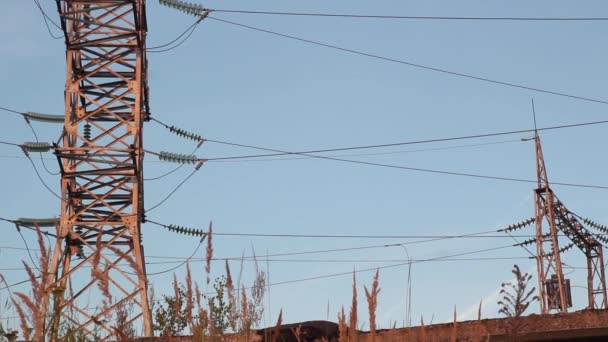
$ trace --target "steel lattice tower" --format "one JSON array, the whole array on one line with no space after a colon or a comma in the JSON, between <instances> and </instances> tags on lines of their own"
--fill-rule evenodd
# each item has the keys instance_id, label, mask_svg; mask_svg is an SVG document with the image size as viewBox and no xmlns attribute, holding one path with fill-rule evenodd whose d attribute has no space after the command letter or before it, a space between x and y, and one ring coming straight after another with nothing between
<instances>
[{"instance_id":1,"label":"steel lattice tower","mask_svg":"<svg viewBox=\"0 0 608 342\"><path fill-rule=\"evenodd\" d=\"M140 225L143 218L143 165L142 134L143 122L149 115L147 78L146 41L146 17L145 0L57 0L58 9L65 36L67 67L65 95L65 121L61 144L55 147L61 170L61 218L51 263L44 308L47 313L47 330L53 331L52 340L56 339L60 319L68 322L84 333L95 333L107 339L114 333L113 321L120 309L129 306L134 312L128 319L148 337L152 334L151 315L148 303L147 282Z\"/></svg>"},{"instance_id":2,"label":"steel lattice tower","mask_svg":"<svg viewBox=\"0 0 608 342\"><path fill-rule=\"evenodd\" d=\"M579 221L579 217L571 212L567 208L556 196L550 186L545 165L540 138L536 132L535 141L538 187L535 191L536 233L537 259L541 313L558 312L567 312L567 308L571 305L571 299L569 282L565 279L562 270L561 253L575 246L585 255L587 266L588 309L608 309L603 252L603 246L598 240L603 238L592 233ZM558 236L558 232L562 233L572 242L560 248ZM549 232L543 231L543 222L546 218L549 226Z\"/></svg>"},{"instance_id":3,"label":"steel lattice tower","mask_svg":"<svg viewBox=\"0 0 608 342\"><path fill-rule=\"evenodd\" d=\"M546 169L539 135L536 133L534 138L536 154L537 176L537 188L534 192L535 200L537 263L539 286L539 293L541 313L547 313L553 310L560 312L567 312L568 305L561 305L567 302L567 295L565 290L558 236L556 221L554 215L554 206L555 198L553 192L550 187ZM543 228L543 221L546 217L549 227L548 233Z\"/></svg>"}]
</instances>

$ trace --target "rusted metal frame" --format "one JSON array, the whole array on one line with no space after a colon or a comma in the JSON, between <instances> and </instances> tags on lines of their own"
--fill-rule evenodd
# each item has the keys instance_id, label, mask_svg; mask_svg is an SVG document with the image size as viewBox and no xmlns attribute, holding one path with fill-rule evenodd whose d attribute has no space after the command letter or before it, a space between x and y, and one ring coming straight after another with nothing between
<instances>
[{"instance_id":1,"label":"rusted metal frame","mask_svg":"<svg viewBox=\"0 0 608 342\"><path fill-rule=\"evenodd\" d=\"M79 118L73 123L76 124L89 119L95 117L98 113L103 111L104 114L113 116L119 121L125 123L130 121L124 119L120 116L114 114L113 111L108 110L109 107L117 102L117 101L128 107L132 107L132 102L136 102L127 97L129 94L132 94L132 90L130 88L126 88L121 94L117 94L114 96L97 97L96 99L91 98L88 94L84 93L80 94L83 98L90 101L89 103L97 107L94 111L88 112L80 118ZM107 102L103 103L98 102L102 99L108 100ZM127 98L124 100L125 96Z\"/></svg>"},{"instance_id":2,"label":"rusted metal frame","mask_svg":"<svg viewBox=\"0 0 608 342\"><path fill-rule=\"evenodd\" d=\"M608 309L608 298L606 286L605 267L603 255L603 247L600 246L599 251L599 256L598 261L599 265L599 269L601 281L600 283L602 286L601 292L602 300L601 308L604 309Z\"/></svg>"},{"instance_id":3,"label":"rusted metal frame","mask_svg":"<svg viewBox=\"0 0 608 342\"><path fill-rule=\"evenodd\" d=\"M120 47L124 46L128 46L132 45L129 42L131 39L136 37L136 33L128 33L115 36L109 36L101 38L94 40L88 40L83 42L77 43L71 43L70 48L76 49L80 49L84 47L99 46ZM112 41L120 40L122 39L126 40L126 42L117 43L115 44L106 43Z\"/></svg>"},{"instance_id":4,"label":"rusted metal frame","mask_svg":"<svg viewBox=\"0 0 608 342\"><path fill-rule=\"evenodd\" d=\"M66 171L66 176L70 178L78 177L84 175L103 175L108 176L112 175L117 176L132 176L133 172L128 171L134 171L134 167L117 167L111 168L97 169L67 172Z\"/></svg>"},{"instance_id":5,"label":"rusted metal frame","mask_svg":"<svg viewBox=\"0 0 608 342\"><path fill-rule=\"evenodd\" d=\"M114 186L111 190L107 191L103 196L97 196L93 193L89 192L91 196L95 196L95 200L92 201L94 202L90 204L83 208L84 209L78 212L83 212L90 208L92 208L92 204L96 203L100 203L104 204L104 206L111 210L115 213L119 215L123 214L119 212L116 212L112 206L107 205L107 204L104 200L107 196L114 192L114 190L118 188L118 186ZM128 180L124 179L123 181L124 183ZM87 188L84 190L88 192Z\"/></svg>"},{"instance_id":6,"label":"rusted metal frame","mask_svg":"<svg viewBox=\"0 0 608 342\"><path fill-rule=\"evenodd\" d=\"M113 88L111 89L118 88L126 88L128 87L126 79L122 79L117 81L111 81L102 83L96 82L91 81L93 80L87 79L85 80L84 80L80 87L82 89L94 89L92 88L100 89Z\"/></svg>"},{"instance_id":7,"label":"rusted metal frame","mask_svg":"<svg viewBox=\"0 0 608 342\"><path fill-rule=\"evenodd\" d=\"M143 312L141 312L135 315L128 321L124 324L133 324L131 323L143 316ZM112 336L106 336L106 337L100 340L101 341L108 341L114 337Z\"/></svg>"},{"instance_id":8,"label":"rusted metal frame","mask_svg":"<svg viewBox=\"0 0 608 342\"><path fill-rule=\"evenodd\" d=\"M548 312L549 303L547 299L546 286L545 259L543 231L542 228L542 222L544 218L544 208L537 190L535 193L535 206L536 218L535 220L536 226L537 268L538 272L539 292L541 313L544 314Z\"/></svg>"},{"instance_id":9,"label":"rusted metal frame","mask_svg":"<svg viewBox=\"0 0 608 342\"><path fill-rule=\"evenodd\" d=\"M76 325L79 325L80 323L66 313L65 314L62 310L61 315L65 318L66 318L70 321ZM85 335L91 334L95 333L92 331L87 327L80 328L87 332L86 333ZM54 333L56 334L57 332L55 331ZM53 341L53 339L50 340Z\"/></svg>"},{"instance_id":10,"label":"rusted metal frame","mask_svg":"<svg viewBox=\"0 0 608 342\"><path fill-rule=\"evenodd\" d=\"M127 162L131 157L131 151L126 151L126 153L110 153L102 151L98 152L93 150L91 154L70 153L70 151L61 151L58 149L56 149L57 154L60 158L73 160L84 161L88 161L95 165L95 163L104 164L119 164L132 165ZM92 151L85 147L81 147L81 149L90 152Z\"/></svg>"},{"instance_id":11,"label":"rusted metal frame","mask_svg":"<svg viewBox=\"0 0 608 342\"><path fill-rule=\"evenodd\" d=\"M596 288L605 289L605 276L599 272L597 261L598 256L603 253L601 245L570 212L558 199L557 206L555 211L558 216L561 223L560 228L577 246L585 255L587 262L587 285L589 309L598 308L595 297L596 293ZM596 280L599 281L596 287ZM602 302L606 301L605 297Z\"/></svg>"},{"instance_id":12,"label":"rusted metal frame","mask_svg":"<svg viewBox=\"0 0 608 342\"><path fill-rule=\"evenodd\" d=\"M112 246L116 241L128 232L128 228L125 228L121 234L117 234L110 240L101 245L96 249L90 246L96 246L95 244L91 244L86 241L80 237L77 238L82 241L84 245L90 248L93 253L99 253L101 259L102 257L108 265L112 265L111 270L114 270L120 273L126 278L133 282L129 276L122 271L121 267L117 264L116 264L103 254L102 255L101 250L105 249L109 249L108 246ZM121 256L118 256L116 263L123 259ZM132 246L127 253L132 250Z\"/></svg>"},{"instance_id":13,"label":"rusted metal frame","mask_svg":"<svg viewBox=\"0 0 608 342\"><path fill-rule=\"evenodd\" d=\"M106 53L107 56L112 58L103 58L102 63L95 63L94 59L89 59L85 53L86 60L92 62L88 64L97 66L98 67L92 70L88 70L84 67L80 66L79 70L84 73L73 81L80 83L85 79L94 78L103 70L107 71L110 74L114 75L115 78L120 79L124 79L129 80L120 75L121 71L115 70L109 67L119 62L123 61L124 57L133 54L136 47L136 45L127 45L129 46L117 47L110 51ZM83 55L83 51L89 51L82 48L74 50ZM125 50L120 53L114 53L121 50ZM112 56L107 54L112 53Z\"/></svg>"},{"instance_id":14,"label":"rusted metal frame","mask_svg":"<svg viewBox=\"0 0 608 342\"><path fill-rule=\"evenodd\" d=\"M117 307L123 304L127 301L129 301L139 293L142 289L138 289L138 290L132 293L132 294L111 306L110 306L98 314L94 316L88 316L90 317L88 321L80 325L77 330L89 325L93 323L97 325L101 325L97 318L103 317L107 315L111 312ZM114 329L107 329L111 335L114 333ZM77 310L81 311L80 309ZM105 329L105 325L104 326Z\"/></svg>"},{"instance_id":15,"label":"rusted metal frame","mask_svg":"<svg viewBox=\"0 0 608 342\"><path fill-rule=\"evenodd\" d=\"M118 123L110 128L106 128L101 126L95 121L88 121L101 131L109 130L112 131L119 129L123 126L127 126L130 121L126 120L122 120L122 118L118 119L119 117L112 114L111 115L117 118ZM92 140L91 139L91 144L96 142L107 135L109 135L109 133L104 132L100 134ZM89 118L94 117L95 114L85 115L87 116L78 122L86 120ZM101 109L105 109L104 107L100 107L95 111L101 111ZM114 103L119 100L113 100L110 102ZM108 148L117 142L110 145L106 145ZM115 136L111 135L115 139L119 139ZM125 146L129 146L127 143ZM109 112L104 112L107 113Z\"/></svg>"},{"instance_id":16,"label":"rusted metal frame","mask_svg":"<svg viewBox=\"0 0 608 342\"><path fill-rule=\"evenodd\" d=\"M94 178L95 179L90 179L86 177L83 176L79 178L89 181L83 185L87 187L89 191L95 191L99 189L101 189L105 187L110 187L114 184L121 181L121 180L115 177L111 177L111 181L105 182L101 181L104 177L109 178L109 177L102 175L99 176ZM126 186L125 191L129 191L133 188ZM94 184L98 184L94 186L91 185Z\"/></svg>"},{"instance_id":17,"label":"rusted metal frame","mask_svg":"<svg viewBox=\"0 0 608 342\"><path fill-rule=\"evenodd\" d=\"M137 15L135 11L136 7L136 1L127 1L129 2L127 3L132 5L130 9L128 10L128 14L133 14L133 19L134 21L130 21L126 19L125 20L125 15L120 15L120 16L116 14L110 9L107 11L114 14L117 19L119 19L124 22L127 26L136 28L135 29L135 30L139 30L140 29L136 26L135 22L135 18Z\"/></svg>"},{"instance_id":18,"label":"rusted metal frame","mask_svg":"<svg viewBox=\"0 0 608 342\"><path fill-rule=\"evenodd\" d=\"M539 135L535 134L535 143L537 174L537 183L538 187L535 192L535 207L537 219L537 247L539 262L539 285L543 287L550 282L547 281L548 272L553 268L557 276L558 284L557 296L559 297L561 306L556 308L559 311L567 312L567 304L565 294L563 276L555 218L554 206L555 204L552 190L550 188ZM545 216L548 220L551 236L550 238L552 254L550 255L545 254L544 247L546 240L542 238L542 220ZM548 300L548 305L555 303L554 296L547 298L547 293L543 288L540 292L542 301ZM544 307L541 303L541 313L547 313L552 307ZM545 261L547 264L545 269Z\"/></svg>"},{"instance_id":19,"label":"rusted metal frame","mask_svg":"<svg viewBox=\"0 0 608 342\"><path fill-rule=\"evenodd\" d=\"M129 32L134 30L127 26L126 27L115 25L112 23L118 20L110 20L107 22L100 22L96 16L93 20L89 21L75 17L74 16L71 20L76 23L85 24L89 25L89 27L83 26L79 26L79 32L84 33L80 38L83 39L93 35L102 35L119 34L119 32ZM84 12L81 10L72 12L77 15L80 12ZM103 31L108 28L107 32ZM90 29L93 26L96 28ZM112 7L118 7L116 6L109 6ZM125 6L118 6L121 7L127 7ZM87 27L89 30L86 32ZM124 13L127 15L130 13ZM89 41L94 40L90 39Z\"/></svg>"},{"instance_id":20,"label":"rusted metal frame","mask_svg":"<svg viewBox=\"0 0 608 342\"><path fill-rule=\"evenodd\" d=\"M101 321L97 319L106 315L107 309L98 314L94 315L88 313L82 309L75 305L70 305L70 308L74 309L79 312L82 317L83 315L86 320L86 323L82 323L78 322L79 325L74 329L78 331L94 323L96 327L101 327L107 331L109 335L113 335L115 331L110 327L109 327Z\"/></svg>"},{"instance_id":21,"label":"rusted metal frame","mask_svg":"<svg viewBox=\"0 0 608 342\"><path fill-rule=\"evenodd\" d=\"M100 134L93 139L93 144L104 138L108 136L113 140L105 144L103 147L112 148L119 148L115 146L120 144L124 145L124 149L130 153L132 153L131 142L123 141L134 135L129 131L129 123L117 122L115 126L110 127L106 127L105 130L96 122L91 122L91 124L102 131ZM118 136L113 133L123 128L124 128L125 132Z\"/></svg>"},{"instance_id":22,"label":"rusted metal frame","mask_svg":"<svg viewBox=\"0 0 608 342\"><path fill-rule=\"evenodd\" d=\"M119 265L114 265L111 269L121 273L125 279L129 280L134 287L135 285L135 288L139 288L139 283L132 279L129 274L128 274L119 267L116 267ZM130 295L128 294L132 293L126 290L115 281L111 278L110 279L118 289L122 291L125 295ZM136 269L132 271L134 271L136 276L139 277L142 271ZM122 257L121 257L115 262L117 263L120 261L125 260L126 264L130 266L126 260ZM124 253L129 253L133 250L130 247L129 251L128 251ZM140 307L142 306L139 303Z\"/></svg>"},{"instance_id":23,"label":"rusted metal frame","mask_svg":"<svg viewBox=\"0 0 608 342\"><path fill-rule=\"evenodd\" d=\"M101 51L97 57L97 61L88 55L97 55L90 49L83 48L79 51L85 56L85 61L90 62L81 70L86 71L87 75L82 81L83 82L98 83L91 80L97 78L103 79L110 78L101 72L106 72L114 76L114 78L127 82L131 79L123 74L128 73L134 73L134 67L129 62L130 60L129 55L133 54L133 46L129 46L127 47L119 47L109 51L99 48L98 49L104 51L103 55ZM125 70L117 71L107 67L116 64L120 65L128 69L132 69L131 71ZM90 68L94 65L98 67L90 71L86 68ZM120 53L117 53L121 50L125 50ZM85 85L85 90L89 87Z\"/></svg>"},{"instance_id":24,"label":"rusted metal frame","mask_svg":"<svg viewBox=\"0 0 608 342\"><path fill-rule=\"evenodd\" d=\"M67 157L70 159L74 160L85 161L88 163L95 164L95 165L100 164L110 164L119 167L124 167L133 166L133 164L124 162L124 161L107 160L96 158L90 158L94 156L94 155L88 157L86 156L82 156L78 155L80 156ZM106 168L95 168L98 170L102 170Z\"/></svg>"},{"instance_id":25,"label":"rusted metal frame","mask_svg":"<svg viewBox=\"0 0 608 342\"><path fill-rule=\"evenodd\" d=\"M112 89L109 89L101 87L95 81L89 81L89 86L86 86L85 91L80 90L82 94L93 95L94 100L87 107L93 104L108 110L108 111L102 113L106 115L115 115L113 110L108 108L108 102L103 103L103 105L99 105L99 100L116 99L120 99L127 108L131 107L135 101L135 98L124 97L124 92L128 92L132 92L128 85L131 81L131 79L123 77L114 77L118 80L121 80L125 84L119 84ZM85 116L85 120L95 116L99 115L100 108L97 108L93 111L89 111ZM96 89L100 91L100 93L95 92L91 89ZM106 70L102 68L94 70L96 71ZM119 90L123 92L121 95Z\"/></svg>"},{"instance_id":26,"label":"rusted metal frame","mask_svg":"<svg viewBox=\"0 0 608 342\"><path fill-rule=\"evenodd\" d=\"M81 235L83 239L88 240L96 239L99 235L106 235L117 236L116 232L119 232L125 229L129 229L123 225L109 230L96 231L90 230L91 234L83 235L82 233ZM124 236L120 237L127 240L127 242L132 241L132 237L130 235L128 236ZM104 243L106 242L101 241ZM111 225L106 225L109 226Z\"/></svg>"},{"instance_id":27,"label":"rusted metal frame","mask_svg":"<svg viewBox=\"0 0 608 342\"><path fill-rule=\"evenodd\" d=\"M134 6L129 2L124 2L126 3L105 7L105 13L90 19L92 19L89 24L96 27L87 32L83 32L84 26L75 25L80 33L85 33L78 38L83 39L83 40L92 35L107 35L113 33L119 33L115 31L133 31L136 25L130 25L129 22L119 18L134 13ZM84 20L78 18L77 14L84 11L79 9L65 14L75 23L84 22ZM126 23L126 27L115 25L111 25L118 21L122 21ZM118 15L116 10L123 9L123 8L127 10L123 13ZM109 33L101 31L101 29L109 29ZM108 21L101 21L107 17L111 17Z\"/></svg>"},{"instance_id":28,"label":"rusted metal frame","mask_svg":"<svg viewBox=\"0 0 608 342\"><path fill-rule=\"evenodd\" d=\"M76 239L81 241L83 245L89 247L92 253L86 258L75 266L70 269L59 278L66 278L70 276L75 272L79 270L86 263L92 263L92 259L95 255L95 253L99 253L100 257L104 259L107 262L111 261L101 253L101 250L124 234L124 231L123 234L120 234L111 239L109 243L105 245L99 246L99 248L94 248L90 246L93 246L83 239L78 235L76 235ZM71 298L75 299L80 295L75 295ZM125 231L126 233L126 228Z\"/></svg>"}]
</instances>

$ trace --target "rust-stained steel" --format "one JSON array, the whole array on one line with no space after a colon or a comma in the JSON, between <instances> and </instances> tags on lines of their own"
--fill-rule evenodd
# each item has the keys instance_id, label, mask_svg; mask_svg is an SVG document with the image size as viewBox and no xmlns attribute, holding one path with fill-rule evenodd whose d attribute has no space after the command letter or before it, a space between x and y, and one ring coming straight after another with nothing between
<instances>
[{"instance_id":1,"label":"rust-stained steel","mask_svg":"<svg viewBox=\"0 0 608 342\"><path fill-rule=\"evenodd\" d=\"M59 321L66 321L84 333L95 332L108 339L114 332L110 323L122 307L128 306L134 309L130 320L148 336L152 335L151 313L148 303L147 282L140 225L143 218L143 165L142 134L143 122L149 117L146 48L146 19L145 0L58 0L57 5L61 23L65 36L67 67L65 99L64 131L61 144L54 147L61 171L61 215L51 262L49 279L42 309L49 318L46 323L52 333L51 339L56 341ZM99 284L101 278L105 278L109 290L105 292ZM84 266L92 266L98 273L93 277L90 268ZM108 302L108 291L113 299Z\"/></svg>"},{"instance_id":2,"label":"rust-stained steel","mask_svg":"<svg viewBox=\"0 0 608 342\"><path fill-rule=\"evenodd\" d=\"M555 200L553 192L550 187L544 160L540 138L538 134L535 134L535 142L537 173L537 188L534 192L535 200L536 228L537 266L538 272L540 307L543 314L553 311L560 312L567 312L567 298L561 260L556 220L554 216L555 214ZM548 222L549 228L547 233L543 228L543 222L546 218Z\"/></svg>"},{"instance_id":3,"label":"rust-stained steel","mask_svg":"<svg viewBox=\"0 0 608 342\"><path fill-rule=\"evenodd\" d=\"M587 262L588 309L608 309L604 263L603 258L603 247L599 240L603 238L594 235L585 228L576 215L570 212L554 193L550 187L547 175L539 135L535 134L535 139L538 183L538 187L535 191L536 233L537 257L541 313L555 312L567 312L567 307L571 305L569 283L563 276L561 258L561 254L575 246L585 254ZM559 229L571 242L560 249L557 233ZM542 226L543 218L549 223L549 231L545 233ZM585 220L581 220L587 224L591 224Z\"/></svg>"}]
</instances>

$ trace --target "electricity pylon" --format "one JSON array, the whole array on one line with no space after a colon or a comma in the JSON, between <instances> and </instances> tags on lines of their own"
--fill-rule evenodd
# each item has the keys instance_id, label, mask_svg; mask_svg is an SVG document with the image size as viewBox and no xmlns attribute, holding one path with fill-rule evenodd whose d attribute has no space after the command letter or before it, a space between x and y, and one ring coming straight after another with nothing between
<instances>
[{"instance_id":1,"label":"electricity pylon","mask_svg":"<svg viewBox=\"0 0 608 342\"><path fill-rule=\"evenodd\" d=\"M132 324L146 336L152 336L151 314L148 302L147 281L140 225L143 218L143 158L142 135L143 121L149 117L146 48L146 15L145 0L58 0L57 5L65 37L67 65L65 96L65 120L61 143L54 148L61 170L61 217L50 265L43 308L44 312L52 311L52 315L47 314L47 330L53 331L51 339L56 340L60 321L68 324L83 334L94 334L106 340L116 333L114 322L118 314L132 313L122 323Z\"/></svg>"},{"instance_id":2,"label":"electricity pylon","mask_svg":"<svg viewBox=\"0 0 608 342\"><path fill-rule=\"evenodd\" d=\"M556 221L554 215L555 212L554 207L555 198L553 192L550 187L545 165L540 138L536 131L534 136L536 156L537 174L537 188L534 192L535 198L535 210L537 261L539 288L539 293L541 313L545 314L554 310L558 312L567 312L567 296L562 268ZM549 228L547 233L543 228L543 222L546 218Z\"/></svg>"},{"instance_id":3,"label":"electricity pylon","mask_svg":"<svg viewBox=\"0 0 608 342\"><path fill-rule=\"evenodd\" d=\"M605 240L605 238L591 233L580 221L581 217L569 211L566 207L557 197L550 186L545 165L540 138L536 131L534 140L535 142L538 186L535 192L537 262L539 283L539 292L541 313L560 312L567 312L567 308L572 305L569 281L565 279L562 270L561 254L567 250L575 246L585 254L587 266L588 309L608 309L603 253L603 245L597 240ZM561 249L559 245L558 232L562 233L572 242ZM543 222L544 218L550 227L547 233L543 229ZM584 222L593 226L594 222L582 220Z\"/></svg>"}]
</instances>

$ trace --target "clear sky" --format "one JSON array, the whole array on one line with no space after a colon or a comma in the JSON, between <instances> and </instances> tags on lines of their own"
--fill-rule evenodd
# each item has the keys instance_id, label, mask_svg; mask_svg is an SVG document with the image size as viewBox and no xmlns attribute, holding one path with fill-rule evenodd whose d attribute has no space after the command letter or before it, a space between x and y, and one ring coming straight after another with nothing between
<instances>
[{"instance_id":1,"label":"clear sky","mask_svg":"<svg viewBox=\"0 0 608 342\"><path fill-rule=\"evenodd\" d=\"M359 145L387 143L532 128L531 99L535 101L539 127L605 119L608 106L480 82L350 54L206 20L182 46L169 52L149 55L150 100L153 117L198 132L207 138L293 151ZM155 221L205 228L211 219L217 232L316 234L417 235L463 234L492 230L533 216L532 184L458 177L312 159L208 163L162 206L147 215ZM608 101L605 22L511 22L419 21L265 16L217 13L215 17L388 57L510 82ZM64 42L50 38L33 1L3 0L0 15L0 105L19 110L62 114L65 78ZM608 10L606 1L356 1L237 1L205 1L209 8L400 15L604 17ZM513 263L536 275L533 260L422 262L413 266L413 318L436 322L449 320L456 305L462 319L475 318L479 301L484 299L483 317L497 316L495 292L510 276ZM365 151L397 153L344 158L397 165L527 179L535 178L534 148L523 135ZM605 125L541 133L549 175L552 181L606 185ZM320 319L335 319L341 305L349 306L351 277L344 276L270 287L270 320L274 321L281 307L286 322ZM59 202L42 187L27 160L13 147L0 145L1 175L0 217L50 217L58 214ZM269 261L270 283L387 265L392 262L364 262L360 259L405 259L403 248L392 247L337 253L294 256L293 260L352 260L346 263ZM254 249L258 255L405 242L412 240L250 238L215 236L216 257L237 257ZM379 325L404 321L405 266L380 271ZM148 223L142 227L148 262L172 261L160 256L188 256L196 248L197 239L170 233ZM557 195L572 211L601 223L608 223L606 190L554 186ZM196 19L150 1L148 5L148 47L168 42ZM407 250L413 259L431 258L513 244L509 238L479 238L410 245ZM149 150L189 153L196 145L171 135L153 122L145 126L145 145ZM3 223L0 269L18 268L26 252L5 247L24 247L12 225ZM157 203L192 170L186 166L168 177L145 183L146 207ZM3 141L22 142L34 139L22 118L4 113L0 129ZM207 143L197 154L203 158L258 153L250 150ZM526 257L526 250L514 247L465 257ZM147 155L146 177L154 177L174 167ZM34 122L43 141L56 140L61 127ZM171 272L150 278L157 293L170 292ZM573 249L564 256L564 262L575 267L585 266L579 252ZM10 284L27 278L23 270L1 270ZM585 286L585 273L565 269L574 286ZM586 306L585 289L573 288L577 309ZM59 190L59 178L39 170L53 190ZM51 0L40 1L54 20L58 16ZM163 271L175 264L149 264L148 272ZM359 284L371 285L372 272L359 273ZM192 266L197 278L204 282L203 264L198 262ZM245 264L244 280L251 284L253 265ZM365 321L364 295L359 296L360 312ZM213 263L215 275L223 274L222 263ZM50 171L57 171L56 162L47 154ZM24 232L29 244L35 244L34 234ZM476 147L461 145L495 143Z\"/></svg>"}]
</instances>

